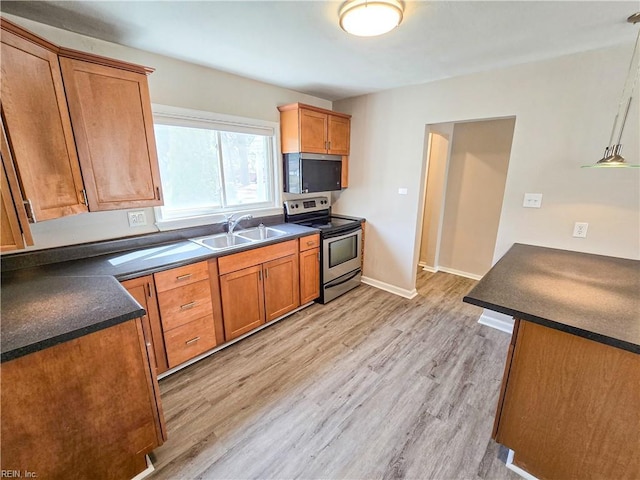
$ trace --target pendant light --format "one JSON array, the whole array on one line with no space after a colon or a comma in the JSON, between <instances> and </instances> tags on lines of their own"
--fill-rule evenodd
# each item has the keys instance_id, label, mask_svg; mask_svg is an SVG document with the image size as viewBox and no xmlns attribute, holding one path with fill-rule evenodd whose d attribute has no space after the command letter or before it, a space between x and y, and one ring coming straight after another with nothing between
<instances>
[{"instance_id":1,"label":"pendant light","mask_svg":"<svg viewBox=\"0 0 640 480\"><path fill-rule=\"evenodd\" d=\"M631 104L634 91L640 75L640 63L637 58L639 50L640 38L640 29L639 29L628 72L621 97L611 133L609 144L606 148L603 156L599 161L592 165L585 165L581 168L592 168L633 167L640 167L640 164L627 164L621 153L622 146L621 141L623 132ZM628 17L627 22L635 24L640 22L640 11ZM624 110L617 139L617 143L613 143L619 119L621 115L623 106ZM627 88L630 82L632 82L627 98L625 102Z\"/></svg>"},{"instance_id":2,"label":"pendant light","mask_svg":"<svg viewBox=\"0 0 640 480\"><path fill-rule=\"evenodd\" d=\"M403 16L403 7L399 0L349 0L341 7L339 15L341 28L352 35L368 37L381 35L390 31L397 27L401 23Z\"/></svg>"}]
</instances>

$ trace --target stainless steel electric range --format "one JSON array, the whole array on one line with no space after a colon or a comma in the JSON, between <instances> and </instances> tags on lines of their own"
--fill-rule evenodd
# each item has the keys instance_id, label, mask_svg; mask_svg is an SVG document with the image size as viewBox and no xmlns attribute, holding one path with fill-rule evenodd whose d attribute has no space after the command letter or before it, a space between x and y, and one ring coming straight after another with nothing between
<instances>
[{"instance_id":1,"label":"stainless steel electric range","mask_svg":"<svg viewBox=\"0 0 640 480\"><path fill-rule=\"evenodd\" d=\"M324 304L361 284L362 219L352 218L331 214L328 197L315 197L311 198L285 201L285 221L320 229L321 244L320 295L318 301Z\"/></svg>"}]
</instances>

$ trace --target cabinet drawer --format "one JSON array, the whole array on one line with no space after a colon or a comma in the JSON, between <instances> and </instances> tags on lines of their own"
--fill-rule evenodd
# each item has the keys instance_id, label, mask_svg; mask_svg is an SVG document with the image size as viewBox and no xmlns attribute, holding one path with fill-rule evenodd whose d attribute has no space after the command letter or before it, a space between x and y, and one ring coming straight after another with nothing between
<instances>
[{"instance_id":1,"label":"cabinet drawer","mask_svg":"<svg viewBox=\"0 0 640 480\"><path fill-rule=\"evenodd\" d=\"M191 284L209 278L207 261L197 263L161 272L154 274L157 292L163 292L178 287Z\"/></svg>"},{"instance_id":2,"label":"cabinet drawer","mask_svg":"<svg viewBox=\"0 0 640 480\"><path fill-rule=\"evenodd\" d=\"M299 238L299 251L303 251L319 247L320 242L320 238L319 234L315 234Z\"/></svg>"},{"instance_id":3,"label":"cabinet drawer","mask_svg":"<svg viewBox=\"0 0 640 480\"><path fill-rule=\"evenodd\" d=\"M211 290L209 280L207 279L183 287L170 290L158 294L158 298L162 324L165 332L212 313Z\"/></svg>"},{"instance_id":4,"label":"cabinet drawer","mask_svg":"<svg viewBox=\"0 0 640 480\"><path fill-rule=\"evenodd\" d=\"M212 314L204 317L200 318L165 333L165 340L169 367L172 368L190 359L215 347L216 343L215 328Z\"/></svg>"},{"instance_id":5,"label":"cabinet drawer","mask_svg":"<svg viewBox=\"0 0 640 480\"><path fill-rule=\"evenodd\" d=\"M283 242L222 257L218 259L219 274L222 275L266 262L272 260L297 253L298 245L297 240L292 240Z\"/></svg>"}]
</instances>

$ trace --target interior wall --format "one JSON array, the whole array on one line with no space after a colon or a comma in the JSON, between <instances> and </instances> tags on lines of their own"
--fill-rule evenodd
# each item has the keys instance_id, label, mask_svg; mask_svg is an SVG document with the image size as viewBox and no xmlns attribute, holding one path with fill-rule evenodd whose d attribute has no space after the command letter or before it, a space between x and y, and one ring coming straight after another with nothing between
<instances>
[{"instance_id":1,"label":"interior wall","mask_svg":"<svg viewBox=\"0 0 640 480\"><path fill-rule=\"evenodd\" d=\"M491 268L498 230L508 168L515 122L514 118L496 120L455 123L448 171L444 211L438 265L445 269L474 277L481 277Z\"/></svg>"},{"instance_id":2,"label":"interior wall","mask_svg":"<svg viewBox=\"0 0 640 480\"><path fill-rule=\"evenodd\" d=\"M155 72L149 76L149 89L152 103L200 110L279 123L278 105L300 102L331 109L333 103L326 100L186 62L92 38L46 25L16 16L2 13L5 17L54 43L64 46L155 68ZM93 212L32 224L31 229L36 245L29 249L38 249L121 237L157 231L153 208L144 208L147 217L147 226L129 228L126 211Z\"/></svg>"},{"instance_id":3,"label":"interior wall","mask_svg":"<svg viewBox=\"0 0 640 480\"><path fill-rule=\"evenodd\" d=\"M434 129L430 127L430 141L424 207L420 253L420 264L433 268L437 267L438 248L446 187L447 167L451 136L446 134L437 133Z\"/></svg>"},{"instance_id":4,"label":"interior wall","mask_svg":"<svg viewBox=\"0 0 640 480\"><path fill-rule=\"evenodd\" d=\"M424 174L424 125L476 119L517 117L510 162L493 261L499 259L515 242L636 259L640 257L640 169L581 169L580 165L591 164L600 158L607 143L633 48L633 43L618 46L377 93L334 102L334 109L353 115L350 166L350 185L334 202L334 211L368 218L364 271L370 278L409 292L414 290L420 244ZM632 104L623 139L625 156L630 163L640 163L638 98ZM522 208L525 192L544 194L542 209ZM577 221L589 223L588 238L572 238L573 223ZM398 195L398 187L407 188L408 195Z\"/></svg>"}]
</instances>

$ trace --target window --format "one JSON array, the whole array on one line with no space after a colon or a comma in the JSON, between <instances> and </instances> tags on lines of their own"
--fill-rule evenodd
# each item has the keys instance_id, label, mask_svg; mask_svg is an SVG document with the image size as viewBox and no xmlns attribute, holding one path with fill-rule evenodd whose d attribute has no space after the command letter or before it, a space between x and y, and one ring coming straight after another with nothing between
<instances>
[{"instance_id":1,"label":"window","mask_svg":"<svg viewBox=\"0 0 640 480\"><path fill-rule=\"evenodd\" d=\"M230 117L202 112L164 107L154 107L154 116L156 143L164 196L164 206L158 209L158 222L242 211L276 207L278 194L275 188L277 170L274 165L275 127L264 122L239 119L230 122Z\"/></svg>"}]
</instances>

